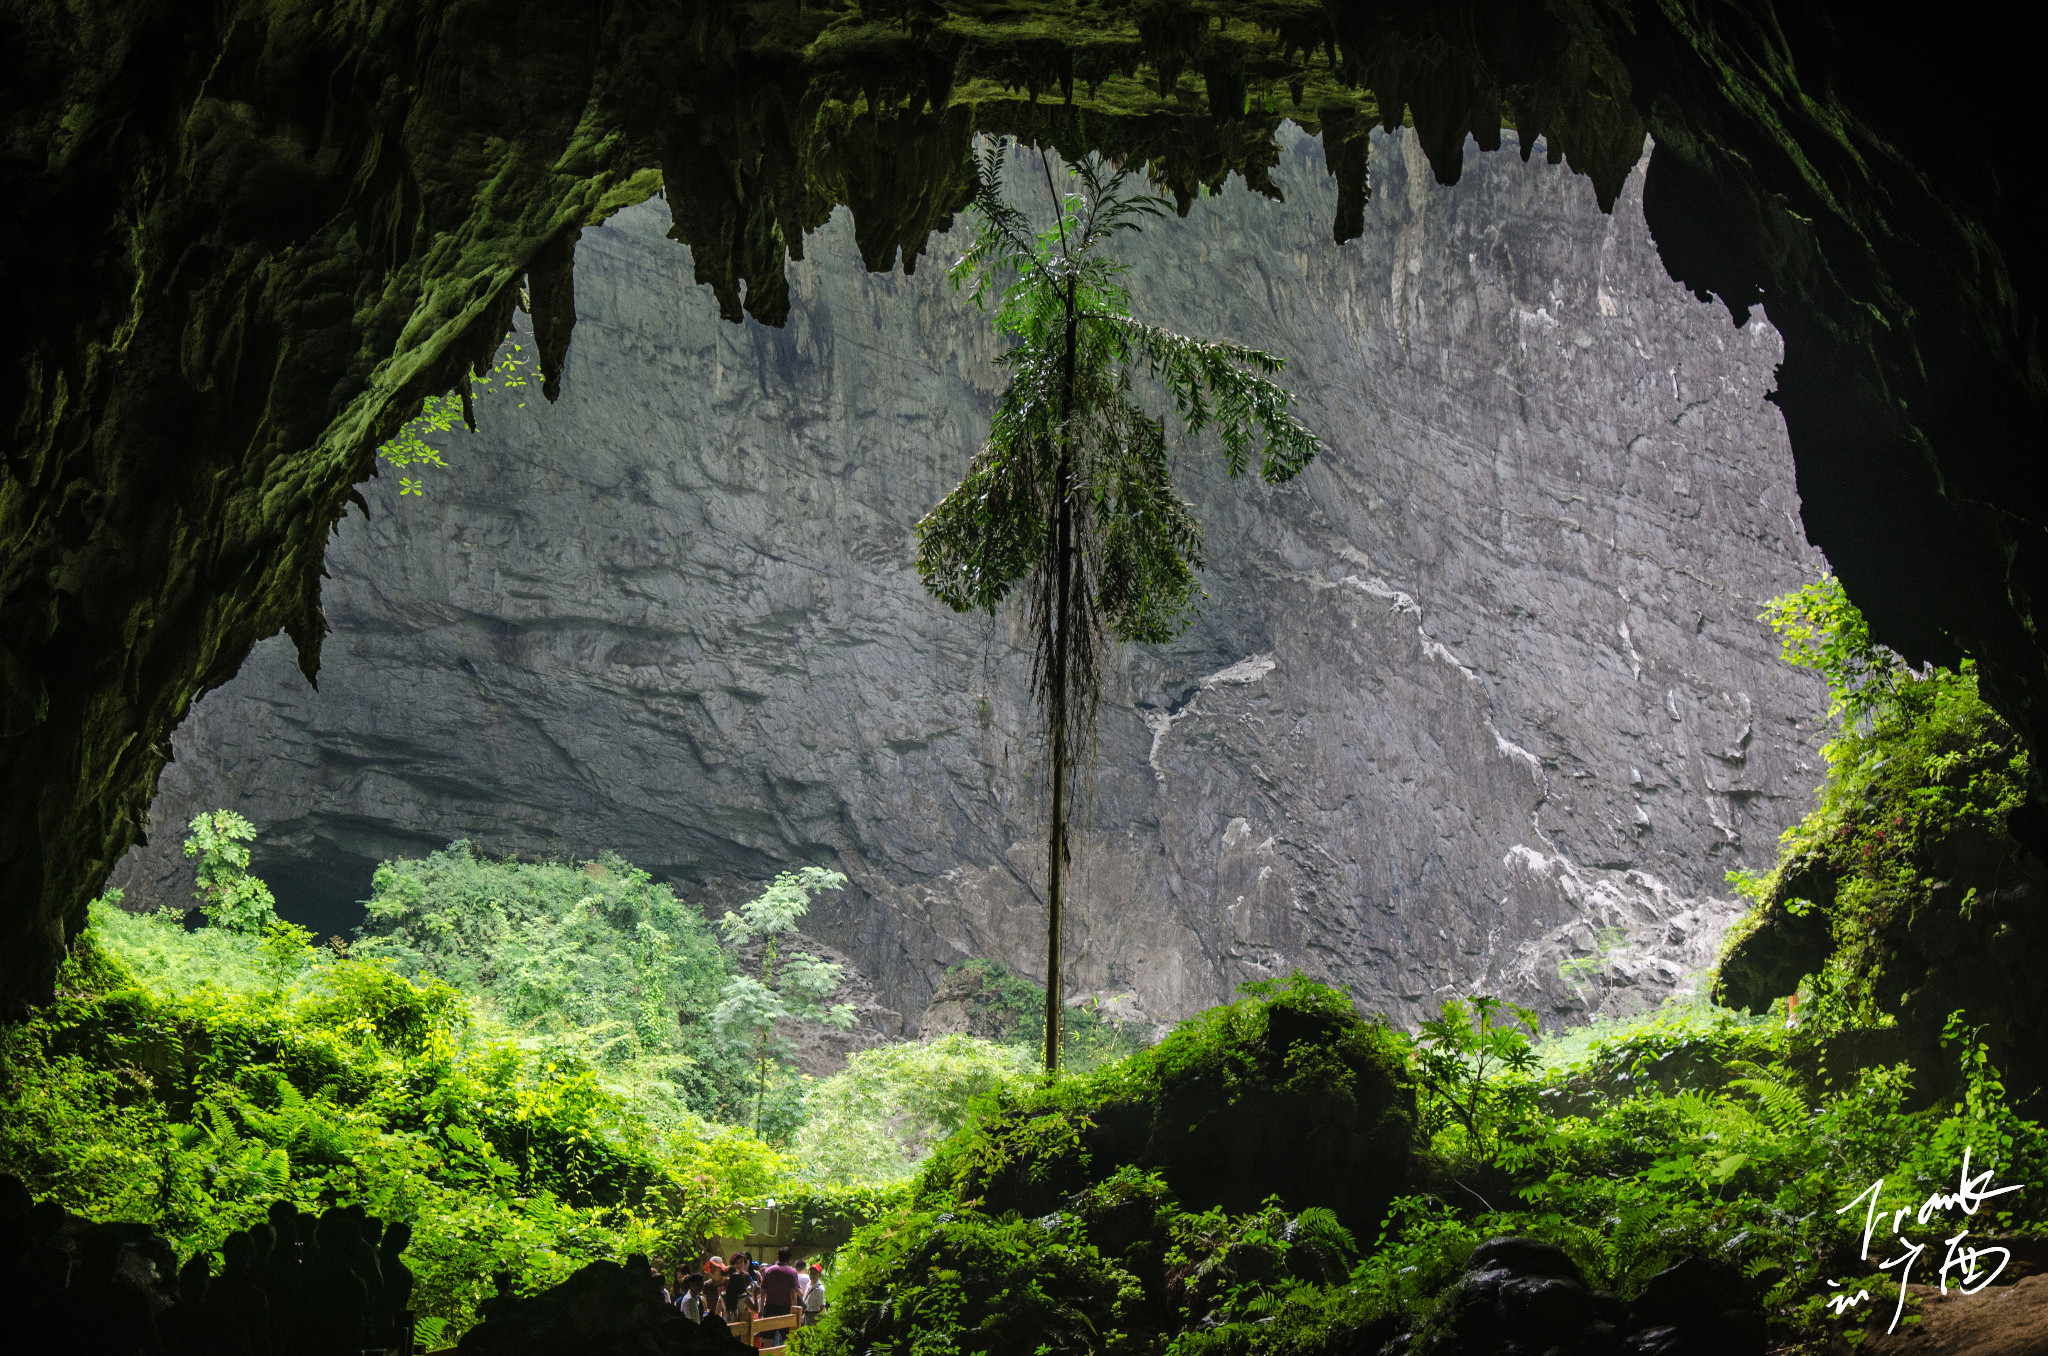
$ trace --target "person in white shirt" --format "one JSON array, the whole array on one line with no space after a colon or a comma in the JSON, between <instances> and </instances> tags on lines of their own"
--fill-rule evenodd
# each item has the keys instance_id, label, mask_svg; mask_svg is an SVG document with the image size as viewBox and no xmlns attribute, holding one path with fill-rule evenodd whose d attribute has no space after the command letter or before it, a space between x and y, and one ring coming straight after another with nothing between
<instances>
[{"instance_id":1,"label":"person in white shirt","mask_svg":"<svg viewBox=\"0 0 2048 1356\"><path fill-rule=\"evenodd\" d=\"M680 1285L681 1295L676 1304L683 1316L694 1323L702 1323L705 1313L702 1292L705 1277L700 1273L692 1273L684 1278Z\"/></svg>"},{"instance_id":2,"label":"person in white shirt","mask_svg":"<svg viewBox=\"0 0 2048 1356\"><path fill-rule=\"evenodd\" d=\"M805 1284L801 1294L802 1322L804 1326L813 1325L819 1321L826 1307L826 1294L821 1264L812 1263L804 1275Z\"/></svg>"}]
</instances>

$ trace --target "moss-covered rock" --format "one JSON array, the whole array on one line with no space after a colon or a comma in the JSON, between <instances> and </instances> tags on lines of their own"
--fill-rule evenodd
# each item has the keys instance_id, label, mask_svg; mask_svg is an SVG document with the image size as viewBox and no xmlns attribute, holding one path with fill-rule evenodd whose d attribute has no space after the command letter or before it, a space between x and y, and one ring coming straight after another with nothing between
<instances>
[{"instance_id":1,"label":"moss-covered rock","mask_svg":"<svg viewBox=\"0 0 2048 1356\"><path fill-rule=\"evenodd\" d=\"M1183 1206L1250 1212L1272 1197L1290 1211L1326 1205L1352 1230L1370 1233L1391 1200L1410 1182L1416 1099L1398 1036L1384 1025L1357 1017L1347 996L1299 977L1246 986L1247 997L1186 1021L1157 1046L1092 1077L1070 1080L1027 1096L965 1133L936 1154L927 1179L988 1211L1041 1215L1123 1167L1157 1173Z\"/></svg>"},{"instance_id":2,"label":"moss-covered rock","mask_svg":"<svg viewBox=\"0 0 2048 1356\"><path fill-rule=\"evenodd\" d=\"M1185 1022L1160 1045L1093 1074L1071 1077L996 1106L937 1151L918 1183L916 1203L860 1232L843 1255L852 1260L827 1320L799 1344L806 1356L897 1356L936 1351L1026 1356L1045 1351L1157 1351L1257 1290L1332 1285L1349 1274L1359 1236L1372 1238L1393 1196L1410 1187L1415 1096L1397 1034L1357 1016L1344 994L1299 978L1247 986L1247 997Z\"/></svg>"},{"instance_id":3,"label":"moss-covered rock","mask_svg":"<svg viewBox=\"0 0 2048 1356\"><path fill-rule=\"evenodd\" d=\"M1967 667L1903 679L1891 700L1829 747L1830 769L1819 809L1787 835L1786 857L1755 888L1759 907L1735 931L1720 963L1714 989L1717 1002L1758 1011L1792 998L1809 1069L1836 1073L1906 1060L1918 1070L1917 1104L1947 1094L1953 1061L1941 1051L1952 1014L1964 1013L2019 1100L2031 1105L2048 1079L2048 993L2038 979L2048 962L2048 868L2014 835L2014 820L2026 809L2033 761L2012 727L1980 698L1975 673Z\"/></svg>"},{"instance_id":4,"label":"moss-covered rock","mask_svg":"<svg viewBox=\"0 0 2048 1356\"><path fill-rule=\"evenodd\" d=\"M1836 875L1823 857L1809 853L1781 865L1767 894L1756 910L1733 931L1717 969L1712 993L1715 1003L1759 1014L1796 991L1802 978L1821 969L1833 947L1829 914L1836 894Z\"/></svg>"}]
</instances>

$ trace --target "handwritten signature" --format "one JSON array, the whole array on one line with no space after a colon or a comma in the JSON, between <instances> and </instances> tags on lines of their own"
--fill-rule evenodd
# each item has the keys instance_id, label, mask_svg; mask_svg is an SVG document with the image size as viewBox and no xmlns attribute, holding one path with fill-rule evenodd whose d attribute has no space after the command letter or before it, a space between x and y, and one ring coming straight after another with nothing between
<instances>
[{"instance_id":1,"label":"handwritten signature","mask_svg":"<svg viewBox=\"0 0 2048 1356\"><path fill-rule=\"evenodd\" d=\"M1959 1190L1953 1194L1933 1193L1916 1209L1908 1205L1891 1212L1888 1232L1895 1234L1902 1249L1901 1256L1877 1263L1883 1271L1898 1267L1898 1302L1888 1333L1896 1331L1903 1309L1909 1275L1928 1245L1911 1243L1901 1231L1903 1221L1909 1214L1923 1228L1931 1219L1956 1208L1973 1217L1985 1201L2022 1190L2017 1184L1988 1190L1995 1174L1990 1169L1975 1177L1970 1174L1970 1149L1965 1149L1959 1177ZM1992 1284L2010 1261L2010 1250L1999 1246L1965 1247L1966 1229L1944 1240L1947 1252L1938 1272L1942 1294L1946 1296L1952 1273L1962 1295L1974 1294ZM1885 1179L1880 1178L1835 1213L1844 1214L1867 1199L1866 1225L1863 1232L1861 1258L1868 1262L1880 1218L1878 1202ZM1838 1282L1828 1281L1829 1286L1844 1292L1830 1297L1827 1303L1837 1316L1872 1297L1867 1290L1847 1291ZM1999 1264L1986 1272L1983 1267L1995 1253Z\"/></svg>"}]
</instances>

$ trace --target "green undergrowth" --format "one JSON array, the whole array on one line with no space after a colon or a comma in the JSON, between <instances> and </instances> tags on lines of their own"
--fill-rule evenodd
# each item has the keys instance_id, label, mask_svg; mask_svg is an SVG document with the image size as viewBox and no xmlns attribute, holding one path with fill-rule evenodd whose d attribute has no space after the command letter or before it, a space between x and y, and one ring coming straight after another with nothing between
<instances>
[{"instance_id":1,"label":"green undergrowth","mask_svg":"<svg viewBox=\"0 0 2048 1356\"><path fill-rule=\"evenodd\" d=\"M1859 1324L1825 1312L1830 1280L1889 1296L1876 1261L1899 1249L1859 1257L1867 1187L1884 1215L1905 1206L1901 1232L1936 1256L1912 1281L1929 1280L1949 1236L1966 1227L1974 1240L2039 1231L2048 1135L2012 1110L1994 1067L1960 1022L1944 1051L1956 1096L1915 1110L1918 1075L1907 1065L1874 1066L1825 1084L1804 1064L1782 1011L1754 1018L1694 1000L1595 1031L1568 1049L1531 1043L1532 1024L1494 1002L1453 1004L1413 1037L1356 1016L1344 996L1297 978L1186 1022L1155 1049L1084 1076L1002 1090L930 1158L907 1204L857 1234L846 1251L833 1316L799 1340L802 1356L955 1352L1349 1353L1428 1325L1440 1299L1478 1243L1503 1234L1536 1237L1562 1246L1595 1285L1632 1298L1656 1272L1694 1253L1737 1265L1784 1347L1815 1347ZM1966 1148L1973 1172L2029 1189L1985 1203L1974 1217L1938 1209L1919 1222L1913 1212L1935 1193L1955 1194Z\"/></svg>"},{"instance_id":2,"label":"green undergrowth","mask_svg":"<svg viewBox=\"0 0 2048 1356\"><path fill-rule=\"evenodd\" d=\"M1452 1002L1411 1036L1357 1017L1344 997L1297 978L1186 1023L1153 1051L1053 1085L1003 1090L929 1160L907 1205L857 1235L834 1317L798 1340L804 1356L1100 1351L1212 1356L1407 1351L1415 1333L1449 1337L1459 1322L1452 1284L1480 1242L1507 1234L1562 1247L1592 1283L1632 1301L1661 1270L1694 1255L1732 1266L1780 1352L1837 1350L1889 1325L1902 1285L1985 1281L1998 1259L1946 1266L1968 1246L2005 1246L2048 1234L2048 1136L2038 1122L2048 1010L2038 978L2048 953L2040 904L2048 873L2017 838L2033 777L2028 753L1979 693L1972 668L1913 670L1875 644L1836 582L1827 577L1771 606L1788 657L1827 676L1840 724L1816 810L1789 833L1773 871L1737 881L1758 906L1730 939L1712 1001L1694 998L1538 1042L1536 1016L1487 997ZM1346 1170L1330 1152L1372 1122L1395 1133ZM1868 1292L1866 1304L1838 1315L1829 1300Z\"/></svg>"},{"instance_id":3,"label":"green undergrowth","mask_svg":"<svg viewBox=\"0 0 2048 1356\"><path fill-rule=\"evenodd\" d=\"M56 1002L0 1033L0 1165L82 1216L153 1222L184 1256L261 1220L270 1201L362 1203L374 1216L412 1220L420 1312L467 1324L497 1269L511 1271L525 1290L555 1282L586 1261L640 1252L684 1254L703 1236L742 1229L760 1203L794 1178L788 1160L750 1135L682 1113L657 1125L577 1050L529 1043L438 978L407 978L386 961L348 958L285 927L259 939L217 928L188 933L175 914L140 916L95 903L91 924L62 969Z\"/></svg>"}]
</instances>

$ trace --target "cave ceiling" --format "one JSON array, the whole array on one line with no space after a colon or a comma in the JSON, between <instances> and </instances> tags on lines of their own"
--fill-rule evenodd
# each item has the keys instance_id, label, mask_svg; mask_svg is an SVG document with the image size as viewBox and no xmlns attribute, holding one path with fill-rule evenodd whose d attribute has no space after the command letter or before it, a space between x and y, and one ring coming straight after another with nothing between
<instances>
[{"instance_id":1,"label":"cave ceiling","mask_svg":"<svg viewBox=\"0 0 2048 1356\"><path fill-rule=\"evenodd\" d=\"M804 2L312 0L0 0L0 412L11 421L0 472L0 1004L15 1012L41 998L111 864L137 839L173 730L197 696L231 677L255 641L284 629L317 675L323 546L386 436L493 353L524 293L550 390L572 337L577 231L658 192L725 315L780 323L788 305L782 265L837 205L849 207L868 268L909 268L970 197L972 140L981 133L1140 160L1182 204L1234 174L1266 193L1280 119L1321 134L1340 189L1334 236L1356 234L1370 185L1369 128L1411 124L1442 183L1509 126L1588 177L1604 208L1653 139L1644 209L1670 272L1740 318L1761 301L1786 340L1780 388L1811 536L1883 638L1915 660L1975 659L1990 697L2032 740L2048 680L2029 600L2048 580L2034 178L2016 134L2033 122L2024 46L1959 5L1929 12L1673 0L1453 0L1417 4L1298 0Z\"/></svg>"}]
</instances>

